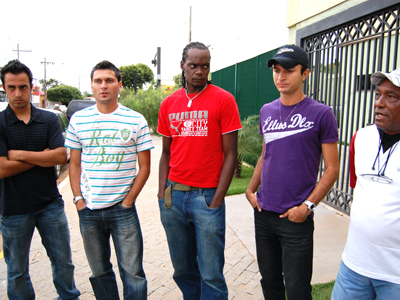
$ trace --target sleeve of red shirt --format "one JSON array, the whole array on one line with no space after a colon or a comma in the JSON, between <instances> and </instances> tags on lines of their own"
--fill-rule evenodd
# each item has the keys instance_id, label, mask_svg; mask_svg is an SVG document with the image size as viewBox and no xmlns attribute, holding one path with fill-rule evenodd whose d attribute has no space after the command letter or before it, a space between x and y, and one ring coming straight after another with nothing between
<instances>
[{"instance_id":1,"label":"sleeve of red shirt","mask_svg":"<svg viewBox=\"0 0 400 300\"><path fill-rule=\"evenodd\" d=\"M169 129L169 124L165 118L168 118L166 111L167 99L169 98L166 98L161 104L161 106L159 112L158 124L157 128L157 132L162 135L167 137L171 137L171 135Z\"/></svg>"},{"instance_id":2,"label":"sleeve of red shirt","mask_svg":"<svg viewBox=\"0 0 400 300\"><path fill-rule=\"evenodd\" d=\"M231 95L225 99L222 104L221 115L221 134L225 134L242 129L241 125L238 108L237 104L233 96Z\"/></svg>"},{"instance_id":3,"label":"sleeve of red shirt","mask_svg":"<svg viewBox=\"0 0 400 300\"><path fill-rule=\"evenodd\" d=\"M355 165L354 161L355 155L355 146L354 146L357 133L357 131L352 138L351 140L350 149L349 167L350 175L350 186L353 188L355 188L357 180L357 177L355 171Z\"/></svg>"}]
</instances>

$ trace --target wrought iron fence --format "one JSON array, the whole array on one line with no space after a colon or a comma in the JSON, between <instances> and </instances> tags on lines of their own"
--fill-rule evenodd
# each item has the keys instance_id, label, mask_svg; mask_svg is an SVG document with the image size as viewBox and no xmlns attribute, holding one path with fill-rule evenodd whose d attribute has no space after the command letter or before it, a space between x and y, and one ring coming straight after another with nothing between
<instances>
[{"instance_id":1,"label":"wrought iron fence","mask_svg":"<svg viewBox=\"0 0 400 300\"><path fill-rule=\"evenodd\" d=\"M389 72L400 67L399 55L400 3L391 7L380 10L342 24L328 30L311 35L301 39L301 45L309 55L311 74L305 85L305 92L317 101L325 103L333 109L339 126L339 154L341 167L339 178L335 185L330 191L324 201L345 213L349 214L353 197L353 190L349 186L349 147L352 136L358 129L374 122L373 108L374 104L374 87L370 82L371 75L377 71ZM320 176L324 168L322 162Z\"/></svg>"}]
</instances>

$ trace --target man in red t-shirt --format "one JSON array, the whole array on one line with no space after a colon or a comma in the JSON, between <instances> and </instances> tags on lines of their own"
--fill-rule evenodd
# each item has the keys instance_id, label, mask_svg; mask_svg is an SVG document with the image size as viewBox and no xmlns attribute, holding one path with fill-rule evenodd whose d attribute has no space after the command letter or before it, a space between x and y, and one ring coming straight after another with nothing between
<instances>
[{"instance_id":1,"label":"man in red t-shirt","mask_svg":"<svg viewBox=\"0 0 400 300\"><path fill-rule=\"evenodd\" d=\"M166 232L171 258L174 268L173 278L181 290L185 299L228 299L228 291L223 273L225 238L225 208L224 199L235 169L237 154L237 132L241 127L237 105L232 95L207 81L210 68L210 52L203 43L191 43L184 48L181 64L183 79L183 87L163 101L159 112L158 132L162 135L163 147L160 163L158 196L162 223Z\"/></svg>"}]
</instances>

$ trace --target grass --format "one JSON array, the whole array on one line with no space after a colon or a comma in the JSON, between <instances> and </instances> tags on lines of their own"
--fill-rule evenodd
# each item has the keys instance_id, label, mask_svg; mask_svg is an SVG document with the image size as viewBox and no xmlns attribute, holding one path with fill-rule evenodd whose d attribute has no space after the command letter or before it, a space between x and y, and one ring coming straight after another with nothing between
<instances>
[{"instance_id":1,"label":"grass","mask_svg":"<svg viewBox=\"0 0 400 300\"><path fill-rule=\"evenodd\" d=\"M228 190L227 195L233 195L246 193L245 192L248 186L253 175L254 169L245 165L242 165L242 169L241 178L234 177ZM335 281L319 284L312 285L312 296L313 300L328 300L331 298L331 294Z\"/></svg>"},{"instance_id":2,"label":"grass","mask_svg":"<svg viewBox=\"0 0 400 300\"><path fill-rule=\"evenodd\" d=\"M242 167L241 178L232 177L234 178L233 179L229 188L227 192L227 196L232 195L241 194L245 193L248 186L253 175L254 169L243 164Z\"/></svg>"},{"instance_id":3,"label":"grass","mask_svg":"<svg viewBox=\"0 0 400 300\"><path fill-rule=\"evenodd\" d=\"M332 291L335 281L330 282L320 284L316 284L312 286L312 296L313 300L327 300L331 299L331 295Z\"/></svg>"}]
</instances>

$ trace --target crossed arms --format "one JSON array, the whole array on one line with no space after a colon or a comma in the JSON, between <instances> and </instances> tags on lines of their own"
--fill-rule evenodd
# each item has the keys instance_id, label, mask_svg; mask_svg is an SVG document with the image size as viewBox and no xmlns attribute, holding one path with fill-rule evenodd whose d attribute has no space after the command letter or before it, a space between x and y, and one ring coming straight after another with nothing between
<instances>
[{"instance_id":1,"label":"crossed arms","mask_svg":"<svg viewBox=\"0 0 400 300\"><path fill-rule=\"evenodd\" d=\"M24 172L36 166L47 167L51 167L57 165L65 164L67 161L67 152L65 147L60 147L53 149L46 149L42 151L8 150L8 156L4 156L0 157L0 179L16 175Z\"/></svg>"}]
</instances>

